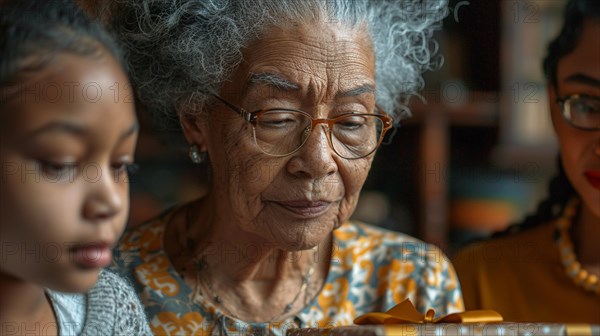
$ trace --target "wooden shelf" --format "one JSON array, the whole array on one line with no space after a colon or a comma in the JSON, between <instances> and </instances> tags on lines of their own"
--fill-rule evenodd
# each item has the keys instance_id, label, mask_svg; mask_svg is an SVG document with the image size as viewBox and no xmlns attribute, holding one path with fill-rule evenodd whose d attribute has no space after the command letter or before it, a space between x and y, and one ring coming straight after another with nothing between
<instances>
[{"instance_id":1,"label":"wooden shelf","mask_svg":"<svg viewBox=\"0 0 600 336\"><path fill-rule=\"evenodd\" d=\"M458 103L440 102L439 98L431 97L425 97L427 104L418 99L414 99L410 106L413 116L402 123L409 125L422 123L432 111L439 111L439 113L444 113L449 125L454 126L483 127L497 127L499 118L499 101L497 92L474 92L469 94L470 98L467 102Z\"/></svg>"},{"instance_id":2,"label":"wooden shelf","mask_svg":"<svg viewBox=\"0 0 600 336\"><path fill-rule=\"evenodd\" d=\"M419 136L418 165L428 172L418 174L418 182L419 206L418 215L419 219L418 228L419 237L425 241L434 244L447 251L449 247L449 188L447 176L440 176L440 170L445 170L450 166L451 128L456 127L497 128L499 124L499 101L495 92L474 92L469 94L469 101L460 103L449 103L435 100L434 97L425 97L428 104L416 99L410 106L413 116L402 125L420 128Z\"/></svg>"}]
</instances>

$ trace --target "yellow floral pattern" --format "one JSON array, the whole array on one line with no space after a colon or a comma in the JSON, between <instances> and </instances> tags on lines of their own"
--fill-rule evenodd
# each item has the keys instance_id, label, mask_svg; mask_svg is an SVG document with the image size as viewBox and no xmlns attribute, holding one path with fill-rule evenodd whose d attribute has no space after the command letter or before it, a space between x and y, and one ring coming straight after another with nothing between
<instances>
[{"instance_id":1,"label":"yellow floral pattern","mask_svg":"<svg viewBox=\"0 0 600 336\"><path fill-rule=\"evenodd\" d=\"M423 314L429 308L434 308L438 316L464 310L460 288L454 269L444 254L437 248L406 235L355 222L346 223L334 232L334 246L330 268L325 284L317 296L295 316L276 323L247 323L227 316L209 301L198 298L192 302L192 289L183 281L169 261L163 249L163 234L168 215L126 232L115 252L113 267L123 275L129 277L138 292L145 307L152 331L157 335L243 335L252 334L285 335L287 329L302 327L326 327L350 325L357 316L373 311L385 311L408 297Z\"/></svg>"}]
</instances>

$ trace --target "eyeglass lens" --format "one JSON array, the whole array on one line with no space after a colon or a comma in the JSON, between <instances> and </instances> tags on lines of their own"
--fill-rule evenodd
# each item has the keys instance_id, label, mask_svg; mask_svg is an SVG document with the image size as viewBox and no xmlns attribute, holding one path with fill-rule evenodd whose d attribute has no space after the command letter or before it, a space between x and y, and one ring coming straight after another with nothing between
<instances>
[{"instance_id":1,"label":"eyeglass lens","mask_svg":"<svg viewBox=\"0 0 600 336\"><path fill-rule=\"evenodd\" d=\"M577 96L566 99L564 103L563 112L566 119L574 126L585 129L600 129L600 99L592 97L581 96Z\"/></svg>"},{"instance_id":2,"label":"eyeglass lens","mask_svg":"<svg viewBox=\"0 0 600 336\"><path fill-rule=\"evenodd\" d=\"M312 119L304 113L292 111L281 111L275 110L266 112L258 117L255 124L254 135L257 144L265 153L280 156L289 154L299 149L307 140L311 132ZM379 143L384 126L382 121L379 117L372 115L349 115L336 120L333 127L330 131L331 143L334 151L343 158L358 158L368 155L375 150Z\"/></svg>"}]
</instances>

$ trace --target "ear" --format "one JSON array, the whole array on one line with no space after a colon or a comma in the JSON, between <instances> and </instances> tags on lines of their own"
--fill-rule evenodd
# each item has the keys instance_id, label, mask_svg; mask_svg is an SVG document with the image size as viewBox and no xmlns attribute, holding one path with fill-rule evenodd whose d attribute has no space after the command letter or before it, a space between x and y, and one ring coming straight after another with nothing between
<instances>
[{"instance_id":1,"label":"ear","mask_svg":"<svg viewBox=\"0 0 600 336\"><path fill-rule=\"evenodd\" d=\"M200 114L193 114L182 112L179 116L180 124L182 128L184 136L190 145L194 144L197 145L200 151L203 152L207 151L208 145L208 124L205 116Z\"/></svg>"}]
</instances>

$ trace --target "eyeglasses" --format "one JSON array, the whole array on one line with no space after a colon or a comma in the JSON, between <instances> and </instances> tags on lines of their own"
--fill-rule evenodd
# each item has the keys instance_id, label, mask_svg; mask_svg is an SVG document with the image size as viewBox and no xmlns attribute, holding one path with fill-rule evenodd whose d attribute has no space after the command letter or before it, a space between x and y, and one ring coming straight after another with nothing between
<instances>
[{"instance_id":1,"label":"eyeglasses","mask_svg":"<svg viewBox=\"0 0 600 336\"><path fill-rule=\"evenodd\" d=\"M572 126L579 129L593 131L600 130L600 97L578 94L574 94L562 98L558 98L557 102L562 110L562 114L566 121Z\"/></svg>"},{"instance_id":2,"label":"eyeglasses","mask_svg":"<svg viewBox=\"0 0 600 336\"><path fill-rule=\"evenodd\" d=\"M335 153L345 159L359 159L368 156L374 152L381 143L385 134L393 125L392 118L388 116L376 105L379 114L357 113L347 113L331 119L315 119L307 113L302 111L282 108L264 109L252 112L248 112L234 105L214 93L213 96L242 117L253 126L253 137L256 144L265 154L281 157L293 154L301 148L307 140L312 130L319 124L324 124L329 144Z\"/></svg>"}]
</instances>

